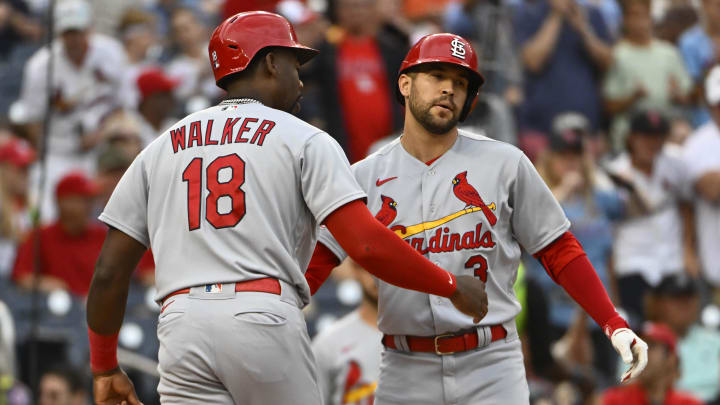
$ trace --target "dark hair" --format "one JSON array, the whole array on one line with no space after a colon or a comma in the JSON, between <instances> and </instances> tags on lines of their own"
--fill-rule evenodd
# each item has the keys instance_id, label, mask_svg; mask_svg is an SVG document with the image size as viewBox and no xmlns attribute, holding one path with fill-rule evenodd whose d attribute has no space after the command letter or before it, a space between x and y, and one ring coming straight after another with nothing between
<instances>
[{"instance_id":1,"label":"dark hair","mask_svg":"<svg viewBox=\"0 0 720 405\"><path fill-rule=\"evenodd\" d=\"M51 375L63 379L67 384L71 393L75 393L86 390L86 384L87 380L85 375L78 370L70 366L62 365L57 365L43 373L43 377Z\"/></svg>"}]
</instances>

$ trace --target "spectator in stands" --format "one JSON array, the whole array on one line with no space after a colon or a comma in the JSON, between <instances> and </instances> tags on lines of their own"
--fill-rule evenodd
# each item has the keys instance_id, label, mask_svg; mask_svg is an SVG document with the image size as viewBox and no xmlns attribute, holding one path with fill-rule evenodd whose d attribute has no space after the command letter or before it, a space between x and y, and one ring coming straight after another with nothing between
<instances>
[{"instance_id":1,"label":"spectator in stands","mask_svg":"<svg viewBox=\"0 0 720 405\"><path fill-rule=\"evenodd\" d=\"M276 12L284 16L290 21L294 28L299 42L313 48L323 41L329 24L326 18L321 14L315 12L300 0L283 0L278 3Z\"/></svg>"},{"instance_id":2,"label":"spectator in stands","mask_svg":"<svg viewBox=\"0 0 720 405\"><path fill-rule=\"evenodd\" d=\"M447 6L445 18L445 28L450 32L456 33L473 42L474 47L479 50L479 64L486 79L486 83L483 87L483 92L499 95L512 105L518 103L521 92L522 68L514 44L512 18L510 7L501 1L467 0L452 2Z\"/></svg>"},{"instance_id":3,"label":"spectator in stands","mask_svg":"<svg viewBox=\"0 0 720 405\"><path fill-rule=\"evenodd\" d=\"M256 10L274 12L276 9L277 4L281 2L281 0L225 0L223 5L221 19L224 20L238 13L243 12Z\"/></svg>"},{"instance_id":4,"label":"spectator in stands","mask_svg":"<svg viewBox=\"0 0 720 405\"><path fill-rule=\"evenodd\" d=\"M177 121L172 115L176 105L176 99L173 92L179 85L182 86L181 81L171 78L160 69L156 68L150 68L141 72L137 78L137 87L140 94L140 102L138 106L138 120L140 124L140 132L139 132L143 147L147 146L153 140Z\"/></svg>"},{"instance_id":5,"label":"spectator in stands","mask_svg":"<svg viewBox=\"0 0 720 405\"><path fill-rule=\"evenodd\" d=\"M448 32L452 32L471 40L479 51L479 63L486 79L486 82L475 106L463 124L469 130L483 133L491 138L515 144L517 139L515 119L511 108L520 102L522 95L521 80L522 70L516 50L514 46L512 21L510 8L502 2L490 1L469 0L462 2L449 2L445 14L445 27Z\"/></svg>"},{"instance_id":6,"label":"spectator in stands","mask_svg":"<svg viewBox=\"0 0 720 405\"><path fill-rule=\"evenodd\" d=\"M696 196L695 201L696 235L701 265L705 279L709 281L717 291L720 291L720 231L720 65L715 65L707 76L704 88L704 94L712 120L697 129L685 144L684 159L688 169L689 179L692 183Z\"/></svg>"},{"instance_id":7,"label":"spectator in stands","mask_svg":"<svg viewBox=\"0 0 720 405\"><path fill-rule=\"evenodd\" d=\"M186 103L184 107L185 111L189 113L207 107L218 99L222 95L222 91L216 86L208 59L208 47L209 33L207 28L192 9L186 8L179 8L172 13L171 22L173 44L177 48L178 52L168 64L166 70L169 75L179 80L179 85L175 92L178 99Z\"/></svg>"},{"instance_id":8,"label":"spectator in stands","mask_svg":"<svg viewBox=\"0 0 720 405\"><path fill-rule=\"evenodd\" d=\"M15 47L19 45L24 41L39 41L42 37L43 30L41 25L32 17L28 6L26 2L22 0L2 0L0 3L0 60L5 61L9 58Z\"/></svg>"},{"instance_id":9,"label":"spectator in stands","mask_svg":"<svg viewBox=\"0 0 720 405\"><path fill-rule=\"evenodd\" d=\"M9 106L17 97L21 87L17 76L22 75L22 67L25 61L33 51L42 37L43 28L32 16L26 1L20 0L0 0L0 62L3 66L0 70L0 116L6 116Z\"/></svg>"},{"instance_id":10,"label":"spectator in stands","mask_svg":"<svg viewBox=\"0 0 720 405\"><path fill-rule=\"evenodd\" d=\"M35 157L35 153L26 142L16 138L12 138L0 144L0 277L9 277L15 257L18 243L24 238L31 225L27 199L28 193L28 170Z\"/></svg>"},{"instance_id":11,"label":"spectator in stands","mask_svg":"<svg viewBox=\"0 0 720 405\"><path fill-rule=\"evenodd\" d=\"M57 221L39 230L39 252L35 253L35 233L31 234L19 248L13 272L13 278L20 287L28 289L36 285L39 290L47 292L58 289L67 290L82 298L87 295L94 269L106 232L106 227L91 219L94 198L98 193L97 187L87 176L80 172L73 172L65 176L57 185L56 194L59 216ZM39 275L35 277L35 260L39 260Z\"/></svg>"},{"instance_id":12,"label":"spectator in stands","mask_svg":"<svg viewBox=\"0 0 720 405\"><path fill-rule=\"evenodd\" d=\"M319 46L320 52L308 73L309 84L316 87L318 91L312 99L306 98L307 102L314 103L319 108L317 116L304 116L307 120L320 126L339 141L352 163L365 156L369 147L376 141L401 128L402 124L402 112L394 98L397 71L406 53L405 45L397 42L396 38L380 31L380 20L376 7L377 0L339 0L336 4L336 15L340 33Z\"/></svg>"},{"instance_id":13,"label":"spectator in stands","mask_svg":"<svg viewBox=\"0 0 720 405\"><path fill-rule=\"evenodd\" d=\"M678 338L678 351L680 355L680 377L676 386L691 393L700 399L709 403L717 403L720 397L720 334L716 329L703 327L697 322L700 310L700 299L699 286L697 281L683 275L666 276L657 286L650 291L646 299L647 318L652 321L666 324Z\"/></svg>"},{"instance_id":14,"label":"spectator in stands","mask_svg":"<svg viewBox=\"0 0 720 405\"><path fill-rule=\"evenodd\" d=\"M101 209L105 206L121 177L133 161L134 155L127 154L125 150L112 144L107 144L100 152L97 159L97 175L96 182L98 190L97 206Z\"/></svg>"},{"instance_id":15,"label":"spectator in stands","mask_svg":"<svg viewBox=\"0 0 720 405\"><path fill-rule=\"evenodd\" d=\"M39 396L37 405L86 405L88 402L87 380L79 371L68 367L56 367L44 373L40 380Z\"/></svg>"},{"instance_id":16,"label":"spectator in stands","mask_svg":"<svg viewBox=\"0 0 720 405\"><path fill-rule=\"evenodd\" d=\"M405 2L402 0L385 0L377 2L378 11L382 26L380 30L390 36L394 36L397 42L409 46L410 42L419 39L418 30L422 30L422 25L414 23L408 17L404 10Z\"/></svg>"},{"instance_id":17,"label":"spectator in stands","mask_svg":"<svg viewBox=\"0 0 720 405\"><path fill-rule=\"evenodd\" d=\"M156 26L153 15L138 9L130 8L123 15L118 28L119 36L123 43L128 61L128 65L122 80L121 97L123 107L130 109L136 109L140 100L136 84L137 79L142 70L156 64L162 51L156 33Z\"/></svg>"},{"instance_id":18,"label":"spectator in stands","mask_svg":"<svg viewBox=\"0 0 720 405\"><path fill-rule=\"evenodd\" d=\"M11 107L10 118L18 124L24 124L31 140L35 145L39 145L42 123L45 117L49 90L52 96L51 124L48 133L46 197L42 204L43 220L52 220L56 213L51 193L60 178L69 171L80 170L91 172L94 159L90 152L99 140L96 131L102 118L119 106L118 91L126 63L123 48L115 39L90 32L92 10L85 0L64 0L56 5L54 26L57 37L53 42L51 51L46 47L39 50L27 63L23 77L20 99ZM52 53L53 62L53 76L49 87L47 81L47 67Z\"/></svg>"},{"instance_id":19,"label":"spectator in stands","mask_svg":"<svg viewBox=\"0 0 720 405\"><path fill-rule=\"evenodd\" d=\"M611 130L611 138L614 150L619 152L624 148L629 124L629 117L634 110L651 108L669 113L675 107L688 103L692 83L678 51L672 44L656 39L653 35L653 27L650 12L650 0L625 0L621 3L623 12L623 36L613 49L613 64L607 74L603 88L606 109L612 117Z\"/></svg>"},{"instance_id":20,"label":"spectator in stands","mask_svg":"<svg viewBox=\"0 0 720 405\"><path fill-rule=\"evenodd\" d=\"M325 405L335 405L358 403L372 403L380 372L380 360L382 349L382 334L377 328L377 314L378 294L377 285L373 277L351 260L342 266L349 266L362 291L362 302L356 310L345 316L323 331L313 341L313 348L318 364L318 380Z\"/></svg>"},{"instance_id":21,"label":"spectator in stands","mask_svg":"<svg viewBox=\"0 0 720 405\"><path fill-rule=\"evenodd\" d=\"M102 138L104 143L123 150L129 156L135 157L142 149L143 145L141 137L141 129L140 118L138 113L126 110L119 110L106 119L103 123L100 130Z\"/></svg>"},{"instance_id":22,"label":"spectator in stands","mask_svg":"<svg viewBox=\"0 0 720 405\"><path fill-rule=\"evenodd\" d=\"M693 125L697 127L709 121L710 117L709 112L704 107L702 101L702 89L704 76L712 66L720 61L720 0L702 0L701 4L700 21L695 25L683 33L679 40L678 44L687 69L693 80L697 96L692 118Z\"/></svg>"},{"instance_id":23,"label":"spectator in stands","mask_svg":"<svg viewBox=\"0 0 720 405\"><path fill-rule=\"evenodd\" d=\"M675 390L674 386L680 371L678 366L677 339L672 330L660 323L646 323L643 327L641 336L648 344L648 366L638 378L638 381L628 385L609 389L603 396L603 405L639 405L652 404L675 405L701 405L702 403L691 395Z\"/></svg>"},{"instance_id":24,"label":"spectator in stands","mask_svg":"<svg viewBox=\"0 0 720 405\"><path fill-rule=\"evenodd\" d=\"M609 263L612 252L612 221L620 219L623 214L623 203L616 191L611 187L607 187L608 183L596 169L586 145L590 136L587 120L565 120L565 126L557 125L557 132L551 138L549 148L538 161L538 170L562 207L572 224L571 231L581 243L604 285L613 297L617 295L616 287L610 278ZM546 276L539 262L531 259L528 264L529 274L543 287L550 306L550 318L553 339L559 338L569 327L577 307L575 303L559 286ZM598 364L608 378L613 376L616 363L611 355L613 350L604 334L594 323L590 322L593 346Z\"/></svg>"},{"instance_id":25,"label":"spectator in stands","mask_svg":"<svg viewBox=\"0 0 720 405\"><path fill-rule=\"evenodd\" d=\"M517 10L515 18L515 37L520 49L520 58L525 72L524 101L519 110L519 131L538 131L546 137L550 134L552 120L559 112L578 111L589 119L592 131L599 127L603 116L599 85L602 75L612 62L609 33L598 9L591 5L584 5L574 0L526 0Z\"/></svg>"},{"instance_id":26,"label":"spectator in stands","mask_svg":"<svg viewBox=\"0 0 720 405\"><path fill-rule=\"evenodd\" d=\"M658 21L654 21L654 31L657 38L674 44L678 44L680 38L683 33L697 23L699 19L697 10L693 2L682 0L678 2L676 1L671 2L662 19Z\"/></svg>"},{"instance_id":27,"label":"spectator in stands","mask_svg":"<svg viewBox=\"0 0 720 405\"><path fill-rule=\"evenodd\" d=\"M681 204L687 199L689 194L683 162L679 157L672 155L664 145L669 129L668 121L658 111L649 110L636 113L631 120L630 135L626 138L627 150L607 165L610 176L627 196L626 217L616 228L613 250L614 255L613 266L617 279L620 302L623 309L629 312L631 322L641 320L643 313L642 299L647 287L657 285L664 275L681 273L686 270L684 260L695 255L693 245L685 243L690 226L681 215Z\"/></svg>"}]
</instances>

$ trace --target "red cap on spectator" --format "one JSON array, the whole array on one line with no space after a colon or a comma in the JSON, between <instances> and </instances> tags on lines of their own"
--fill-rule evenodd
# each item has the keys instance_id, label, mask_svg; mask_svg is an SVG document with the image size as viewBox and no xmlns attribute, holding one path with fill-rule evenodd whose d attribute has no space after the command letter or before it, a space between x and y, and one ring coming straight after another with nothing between
<instances>
[{"instance_id":1,"label":"red cap on spectator","mask_svg":"<svg viewBox=\"0 0 720 405\"><path fill-rule=\"evenodd\" d=\"M137 79L136 83L142 99L144 99L153 94L161 92L172 92L179 83L179 80L172 78L165 74L163 70L156 68L150 68L140 73Z\"/></svg>"},{"instance_id":2,"label":"red cap on spectator","mask_svg":"<svg viewBox=\"0 0 720 405\"><path fill-rule=\"evenodd\" d=\"M56 190L56 197L59 199L69 195L78 195L91 197L97 195L98 191L99 191L97 185L82 172L72 172L63 177L57 185Z\"/></svg>"},{"instance_id":3,"label":"red cap on spectator","mask_svg":"<svg viewBox=\"0 0 720 405\"><path fill-rule=\"evenodd\" d=\"M15 138L0 145L0 162L7 162L17 167L26 167L32 163L35 159L35 153L29 144L29 143L23 140Z\"/></svg>"},{"instance_id":4,"label":"red cap on spectator","mask_svg":"<svg viewBox=\"0 0 720 405\"><path fill-rule=\"evenodd\" d=\"M642 336L648 339L665 345L674 354L676 351L677 338L673 331L667 326L665 324L652 322L647 322L643 325Z\"/></svg>"}]
</instances>

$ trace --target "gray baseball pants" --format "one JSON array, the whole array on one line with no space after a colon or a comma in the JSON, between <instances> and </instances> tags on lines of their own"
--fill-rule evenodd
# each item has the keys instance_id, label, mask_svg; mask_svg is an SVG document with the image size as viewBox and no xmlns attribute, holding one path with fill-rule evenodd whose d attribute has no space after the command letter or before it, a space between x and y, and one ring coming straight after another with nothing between
<instances>
[{"instance_id":1,"label":"gray baseball pants","mask_svg":"<svg viewBox=\"0 0 720 405\"><path fill-rule=\"evenodd\" d=\"M162 404L229 404L260 405L301 404L318 405L322 403L317 381L316 366L299 300L293 288L281 282L282 295L254 292L234 292L234 283L223 285L222 292L207 292L204 286L192 288L189 294L176 295L165 300L158 324L160 381L158 390Z\"/></svg>"},{"instance_id":2,"label":"gray baseball pants","mask_svg":"<svg viewBox=\"0 0 720 405\"><path fill-rule=\"evenodd\" d=\"M375 405L525 405L529 404L529 394L520 342L513 321L504 324L508 333L507 337L471 351L441 356L431 353L413 353L387 349L383 351L379 384L375 398Z\"/></svg>"}]
</instances>

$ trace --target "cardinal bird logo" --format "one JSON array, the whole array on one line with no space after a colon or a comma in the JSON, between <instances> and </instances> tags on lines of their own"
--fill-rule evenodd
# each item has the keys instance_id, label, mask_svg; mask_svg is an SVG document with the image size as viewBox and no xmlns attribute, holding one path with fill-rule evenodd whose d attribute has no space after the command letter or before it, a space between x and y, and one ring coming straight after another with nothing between
<instances>
[{"instance_id":1,"label":"cardinal bird logo","mask_svg":"<svg viewBox=\"0 0 720 405\"><path fill-rule=\"evenodd\" d=\"M386 226L390 225L393 222L397 215L397 209L396 211L397 203L392 198L381 194L381 199L382 203L381 208L378 212L375 217L379 222Z\"/></svg>"},{"instance_id":2,"label":"cardinal bird logo","mask_svg":"<svg viewBox=\"0 0 720 405\"><path fill-rule=\"evenodd\" d=\"M467 171L464 171L455 176L452 181L453 187L453 192L457 198L466 204L466 208L471 206L480 208L487 219L491 226L495 225L497 221L495 214L486 205L475 188L467 182Z\"/></svg>"}]
</instances>

